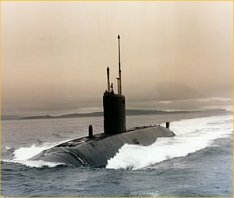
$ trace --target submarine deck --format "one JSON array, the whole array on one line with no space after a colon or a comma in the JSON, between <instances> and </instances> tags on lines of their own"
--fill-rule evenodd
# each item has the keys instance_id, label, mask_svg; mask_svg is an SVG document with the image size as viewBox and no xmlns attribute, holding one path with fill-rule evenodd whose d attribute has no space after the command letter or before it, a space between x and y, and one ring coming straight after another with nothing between
<instances>
[{"instance_id":1,"label":"submarine deck","mask_svg":"<svg viewBox=\"0 0 234 198\"><path fill-rule=\"evenodd\" d=\"M108 137L115 136L120 134L127 133L132 131L144 129L154 127L159 126L161 125L151 125L149 126L144 126L134 127L127 130L121 133L115 134L109 134L107 135L103 133L99 133L95 134L91 137L87 136L71 140L64 143L62 143L58 145L54 146L57 147L74 147L86 142L91 141L89 140L97 141Z\"/></svg>"}]
</instances>

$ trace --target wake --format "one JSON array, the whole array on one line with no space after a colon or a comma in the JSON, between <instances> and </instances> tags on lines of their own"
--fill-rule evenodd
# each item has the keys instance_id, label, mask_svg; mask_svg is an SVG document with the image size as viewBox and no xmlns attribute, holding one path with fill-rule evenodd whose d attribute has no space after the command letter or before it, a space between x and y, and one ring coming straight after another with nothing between
<instances>
[{"instance_id":1,"label":"wake","mask_svg":"<svg viewBox=\"0 0 234 198\"><path fill-rule=\"evenodd\" d=\"M69 140L64 141L55 143L43 143L40 145L32 144L31 146L27 147L21 147L13 151L13 159L5 159L3 160L4 162L17 163L30 167L35 168L49 167L51 168L55 167L59 165L63 165L62 163L48 162L47 162L40 160L30 160L32 157L38 154L43 151L51 148L61 143L68 141Z\"/></svg>"},{"instance_id":2,"label":"wake","mask_svg":"<svg viewBox=\"0 0 234 198\"><path fill-rule=\"evenodd\" d=\"M232 132L232 119L231 115L227 115L223 116L217 116L177 121L171 123L171 130L177 135L173 137L164 138L160 138L153 144L149 146L145 146L133 145L126 144L121 147L118 152L113 158L109 159L106 168L113 169L141 169L163 161L177 157L182 157L186 156L190 153L192 153L210 146L215 139L229 137Z\"/></svg>"}]
</instances>

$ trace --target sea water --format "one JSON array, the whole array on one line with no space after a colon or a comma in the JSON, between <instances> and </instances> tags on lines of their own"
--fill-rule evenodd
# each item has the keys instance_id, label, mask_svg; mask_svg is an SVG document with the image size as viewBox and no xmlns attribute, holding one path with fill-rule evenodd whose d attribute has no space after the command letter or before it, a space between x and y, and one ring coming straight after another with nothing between
<instances>
[{"instance_id":1,"label":"sea water","mask_svg":"<svg viewBox=\"0 0 234 198\"><path fill-rule=\"evenodd\" d=\"M93 125L95 134L102 132L103 124L102 117L61 119L15 120L8 120L2 121L2 195L7 196L125 196L146 195L163 196L232 196L232 135L233 125L232 114L229 115L222 115L179 120L171 123L171 130L177 135L174 137L160 138L153 144L149 146L132 145L126 144L109 160L105 168L75 167L65 165L51 162L35 161L28 160L33 156L44 150L71 139L87 135L87 128L89 124ZM155 120L160 119L158 115L146 115L144 116L131 116L127 117L128 128L141 125L154 124Z\"/></svg>"}]
</instances>

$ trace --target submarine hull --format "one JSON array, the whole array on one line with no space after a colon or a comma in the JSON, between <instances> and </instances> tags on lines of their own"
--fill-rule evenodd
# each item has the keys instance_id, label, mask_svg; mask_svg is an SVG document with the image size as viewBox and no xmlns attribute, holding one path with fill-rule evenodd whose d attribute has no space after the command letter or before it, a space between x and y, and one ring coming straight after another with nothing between
<instances>
[{"instance_id":1,"label":"submarine hull","mask_svg":"<svg viewBox=\"0 0 234 198\"><path fill-rule=\"evenodd\" d=\"M166 137L171 137L175 135L174 133L167 128L160 126L148 127L138 127L129 130L123 133L111 135L106 135L102 133L101 134L97 134L91 137L85 137L72 140L58 145L50 149L42 151L42 152L30 159L33 160L40 160L52 162L62 163L67 165L78 166L104 167L107 165L107 161L111 158L115 156L119 149L125 144L136 144L140 145L147 146L155 142L157 138Z\"/></svg>"}]
</instances>

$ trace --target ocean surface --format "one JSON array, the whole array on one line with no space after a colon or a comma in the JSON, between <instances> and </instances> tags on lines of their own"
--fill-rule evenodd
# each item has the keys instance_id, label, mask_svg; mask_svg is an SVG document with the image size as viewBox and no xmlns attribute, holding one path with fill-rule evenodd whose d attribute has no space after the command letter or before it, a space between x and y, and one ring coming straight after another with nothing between
<instances>
[{"instance_id":1,"label":"ocean surface","mask_svg":"<svg viewBox=\"0 0 234 198\"><path fill-rule=\"evenodd\" d=\"M182 119L171 123L171 130L175 132L176 136L167 138L160 138L153 144L149 146L131 145L125 144L113 158L109 159L107 166L104 168L74 167L40 161L30 161L28 159L45 149L49 148L59 143L75 138L87 135L88 125L92 124L94 128L94 133L99 133L103 131L103 121L102 117L60 119L6 120L2 121L2 190L1 194L4 196L144 196L232 196L232 141L233 119L231 114L225 115L220 115L197 118ZM127 128L158 123L155 120L166 120L158 115L146 115L142 116L131 116L127 117Z\"/></svg>"}]
</instances>

